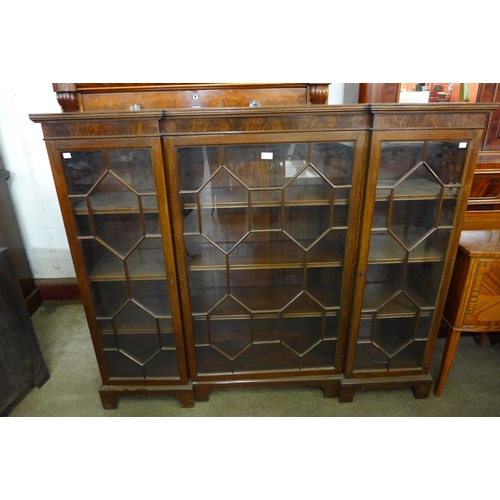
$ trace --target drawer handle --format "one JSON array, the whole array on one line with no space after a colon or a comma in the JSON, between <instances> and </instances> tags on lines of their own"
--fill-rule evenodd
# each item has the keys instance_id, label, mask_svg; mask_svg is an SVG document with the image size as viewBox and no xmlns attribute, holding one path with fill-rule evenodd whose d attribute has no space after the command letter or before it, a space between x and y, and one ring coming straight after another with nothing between
<instances>
[{"instance_id":1,"label":"drawer handle","mask_svg":"<svg viewBox=\"0 0 500 500\"><path fill-rule=\"evenodd\" d=\"M130 111L139 111L141 110L141 106L137 104L132 104L129 108Z\"/></svg>"},{"instance_id":2,"label":"drawer handle","mask_svg":"<svg viewBox=\"0 0 500 500\"><path fill-rule=\"evenodd\" d=\"M251 102L250 100L249 107L261 107L261 103L257 100L252 100Z\"/></svg>"}]
</instances>

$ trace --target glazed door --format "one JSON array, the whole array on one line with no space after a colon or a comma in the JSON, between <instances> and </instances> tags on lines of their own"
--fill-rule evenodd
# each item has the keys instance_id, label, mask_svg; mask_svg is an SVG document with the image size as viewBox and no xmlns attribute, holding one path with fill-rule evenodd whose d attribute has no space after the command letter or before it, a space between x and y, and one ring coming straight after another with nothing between
<instances>
[{"instance_id":1,"label":"glazed door","mask_svg":"<svg viewBox=\"0 0 500 500\"><path fill-rule=\"evenodd\" d=\"M355 230L360 211L351 208L359 206L363 148L366 134L355 132L322 134L271 134L166 140L172 201L177 198L175 235L178 246L177 260L181 282L187 343L191 371L195 379L226 379L267 377L286 374L335 373L341 371L341 354L348 318L350 284L354 259Z\"/></svg>"},{"instance_id":2,"label":"glazed door","mask_svg":"<svg viewBox=\"0 0 500 500\"><path fill-rule=\"evenodd\" d=\"M356 281L355 304L346 372L347 376L369 374L377 375L422 373L430 361L428 354L438 328L449 279L456 252L458 235L455 226L461 220L473 169L466 167L475 131L439 133L434 130L433 134L414 131L411 141L405 140L405 132L374 133L373 137L370 169Z\"/></svg>"},{"instance_id":3,"label":"glazed door","mask_svg":"<svg viewBox=\"0 0 500 500\"><path fill-rule=\"evenodd\" d=\"M173 260L160 139L104 140L58 141L48 145L57 179L58 192L71 248L78 276L86 276L87 280L80 283L83 299L104 383L116 381L134 383L187 383L187 372Z\"/></svg>"}]
</instances>

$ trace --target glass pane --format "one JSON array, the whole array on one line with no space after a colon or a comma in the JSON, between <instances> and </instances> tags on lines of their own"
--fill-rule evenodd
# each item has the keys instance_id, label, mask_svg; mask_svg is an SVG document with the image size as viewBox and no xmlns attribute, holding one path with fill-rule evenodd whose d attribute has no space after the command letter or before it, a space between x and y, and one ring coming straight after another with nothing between
<instances>
[{"instance_id":1,"label":"glass pane","mask_svg":"<svg viewBox=\"0 0 500 500\"><path fill-rule=\"evenodd\" d=\"M175 350L171 349L162 349L161 351L157 352L155 356L147 362L144 368L145 370L145 378L151 377L152 378L174 378L178 377L178 373L177 356Z\"/></svg>"},{"instance_id":2,"label":"glass pane","mask_svg":"<svg viewBox=\"0 0 500 500\"><path fill-rule=\"evenodd\" d=\"M139 331L141 333L146 333L157 332L157 324L154 316L138 305L131 301L130 301L118 312L114 318L114 324L116 333L121 334L131 333Z\"/></svg>"},{"instance_id":3,"label":"glass pane","mask_svg":"<svg viewBox=\"0 0 500 500\"><path fill-rule=\"evenodd\" d=\"M304 355L316 345L321 342L323 326L323 317L313 317L311 318L283 318L281 338L283 344L299 355Z\"/></svg>"},{"instance_id":4,"label":"glass pane","mask_svg":"<svg viewBox=\"0 0 500 500\"><path fill-rule=\"evenodd\" d=\"M301 369L314 368L318 366L329 367L335 367L335 358L336 341L334 340L326 341L328 340L323 340L303 355L301 359Z\"/></svg>"},{"instance_id":5,"label":"glass pane","mask_svg":"<svg viewBox=\"0 0 500 500\"><path fill-rule=\"evenodd\" d=\"M144 218L145 230L147 235L161 235L158 213L145 213Z\"/></svg>"},{"instance_id":6,"label":"glass pane","mask_svg":"<svg viewBox=\"0 0 500 500\"><path fill-rule=\"evenodd\" d=\"M355 369L362 370L388 370L406 368L415 368L421 366L425 349L425 342L414 341L414 332L415 318L411 317L404 318L386 318L380 319L372 326L367 328L371 335L372 342L362 342L358 344ZM371 320L366 319L367 327Z\"/></svg>"},{"instance_id":7,"label":"glass pane","mask_svg":"<svg viewBox=\"0 0 500 500\"><path fill-rule=\"evenodd\" d=\"M160 317L171 316L170 303L168 295L168 286L166 280L131 280L130 282L132 299L145 310L155 317ZM171 327L164 323L163 328L171 329Z\"/></svg>"},{"instance_id":8,"label":"glass pane","mask_svg":"<svg viewBox=\"0 0 500 500\"><path fill-rule=\"evenodd\" d=\"M153 172L152 168L151 153L149 149L127 149L123 150L108 150L109 169L125 184L138 193L153 192L155 191Z\"/></svg>"},{"instance_id":9,"label":"glass pane","mask_svg":"<svg viewBox=\"0 0 500 500\"><path fill-rule=\"evenodd\" d=\"M225 252L229 252L248 232L248 211L245 207L240 209L201 210L201 233Z\"/></svg>"},{"instance_id":10,"label":"glass pane","mask_svg":"<svg viewBox=\"0 0 500 500\"><path fill-rule=\"evenodd\" d=\"M96 151L70 151L61 153L64 170L64 174L67 182L68 191L69 195L83 194L87 194L90 190L105 173L106 169L103 151L98 150Z\"/></svg>"},{"instance_id":11,"label":"glass pane","mask_svg":"<svg viewBox=\"0 0 500 500\"><path fill-rule=\"evenodd\" d=\"M251 334L251 323L249 315L247 318L240 318L236 319L226 318L211 318L210 323L211 344L221 353L229 359L234 359L250 346L252 341Z\"/></svg>"},{"instance_id":12,"label":"glass pane","mask_svg":"<svg viewBox=\"0 0 500 500\"><path fill-rule=\"evenodd\" d=\"M253 343L260 343L279 342L280 332L280 319L277 317L270 317L255 315L253 315L253 322L252 326L253 330Z\"/></svg>"},{"instance_id":13,"label":"glass pane","mask_svg":"<svg viewBox=\"0 0 500 500\"><path fill-rule=\"evenodd\" d=\"M417 368L422 366L424 356L426 347L426 342L422 342L414 341L390 358L388 368L390 369L409 368Z\"/></svg>"},{"instance_id":14,"label":"glass pane","mask_svg":"<svg viewBox=\"0 0 500 500\"><path fill-rule=\"evenodd\" d=\"M225 164L229 171L233 173L247 188L259 187L282 186L286 183L288 178L295 176L298 170L302 169L308 162L308 144L267 144L262 145L227 146L224 148Z\"/></svg>"},{"instance_id":15,"label":"glass pane","mask_svg":"<svg viewBox=\"0 0 500 500\"><path fill-rule=\"evenodd\" d=\"M372 228L384 228L388 227L388 219L390 204L388 201L376 201L374 207L374 211L372 221Z\"/></svg>"},{"instance_id":16,"label":"glass pane","mask_svg":"<svg viewBox=\"0 0 500 500\"><path fill-rule=\"evenodd\" d=\"M431 307L435 306L441 278L443 266L443 262L416 262L408 265L408 272L404 289L407 294L411 297L413 301L421 307Z\"/></svg>"},{"instance_id":17,"label":"glass pane","mask_svg":"<svg viewBox=\"0 0 500 500\"><path fill-rule=\"evenodd\" d=\"M321 236L330 228L331 206L285 206L285 212L284 229L302 248L307 249Z\"/></svg>"},{"instance_id":18,"label":"glass pane","mask_svg":"<svg viewBox=\"0 0 500 500\"><path fill-rule=\"evenodd\" d=\"M111 377L122 378L144 378L144 371L141 364L124 353L117 350L112 350L110 351L105 351L106 359L109 371Z\"/></svg>"},{"instance_id":19,"label":"glass pane","mask_svg":"<svg viewBox=\"0 0 500 500\"><path fill-rule=\"evenodd\" d=\"M96 232L96 236L107 245L117 254L123 257L127 255L139 242L143 236L143 231L141 221L140 213L131 213L129 214L96 214L93 216Z\"/></svg>"},{"instance_id":20,"label":"glass pane","mask_svg":"<svg viewBox=\"0 0 500 500\"><path fill-rule=\"evenodd\" d=\"M397 353L413 339L416 321L416 317L410 316L406 317L387 318L381 317L376 321L372 336L373 342L389 359Z\"/></svg>"},{"instance_id":21,"label":"glass pane","mask_svg":"<svg viewBox=\"0 0 500 500\"><path fill-rule=\"evenodd\" d=\"M226 255L215 245L201 235L186 235L185 240L188 263L190 268L197 267L212 267L216 266L218 267L223 266L225 269L226 263Z\"/></svg>"},{"instance_id":22,"label":"glass pane","mask_svg":"<svg viewBox=\"0 0 500 500\"><path fill-rule=\"evenodd\" d=\"M405 175L416 165L423 159L424 142L389 142L383 141L381 147L381 152L378 177L378 184L381 186L389 186L393 187L397 181Z\"/></svg>"},{"instance_id":23,"label":"glass pane","mask_svg":"<svg viewBox=\"0 0 500 500\"><path fill-rule=\"evenodd\" d=\"M267 207L269 208L252 208L251 219L251 230L257 231L258 230L278 230L282 228L281 215L281 208Z\"/></svg>"},{"instance_id":24,"label":"glass pane","mask_svg":"<svg viewBox=\"0 0 500 500\"><path fill-rule=\"evenodd\" d=\"M102 180L97 184L91 192L89 197L91 209L94 212L111 211L109 210L120 211L132 211L137 212L139 209L139 200L137 195L118 179L111 174L106 174Z\"/></svg>"},{"instance_id":25,"label":"glass pane","mask_svg":"<svg viewBox=\"0 0 500 500\"><path fill-rule=\"evenodd\" d=\"M166 276L162 242L161 238L145 238L136 247L125 260L130 277L138 279L153 279Z\"/></svg>"},{"instance_id":26,"label":"glass pane","mask_svg":"<svg viewBox=\"0 0 500 500\"><path fill-rule=\"evenodd\" d=\"M339 204L336 203L333 208L333 218L332 227L347 227L348 225L349 207L347 203ZM347 201L348 203L349 197L349 193L347 193ZM338 193L335 191L335 195Z\"/></svg>"},{"instance_id":27,"label":"glass pane","mask_svg":"<svg viewBox=\"0 0 500 500\"><path fill-rule=\"evenodd\" d=\"M304 169L300 170L291 182L286 186L285 193L285 204L309 203L321 201L326 205L332 202L333 187L320 175L317 170L311 166L308 166Z\"/></svg>"},{"instance_id":28,"label":"glass pane","mask_svg":"<svg viewBox=\"0 0 500 500\"><path fill-rule=\"evenodd\" d=\"M429 234L420 244L413 248L409 254L411 260L444 260L448 247L449 239L451 235L451 229L437 229Z\"/></svg>"},{"instance_id":29,"label":"glass pane","mask_svg":"<svg viewBox=\"0 0 500 500\"><path fill-rule=\"evenodd\" d=\"M312 246L307 250L307 263L330 263L335 265L339 265L343 262L344 258L347 233L347 230L330 230Z\"/></svg>"},{"instance_id":30,"label":"glass pane","mask_svg":"<svg viewBox=\"0 0 500 500\"><path fill-rule=\"evenodd\" d=\"M422 313L419 319L415 336L416 340L428 340L429 336L431 324L433 317L433 315L429 313Z\"/></svg>"},{"instance_id":31,"label":"glass pane","mask_svg":"<svg viewBox=\"0 0 500 500\"><path fill-rule=\"evenodd\" d=\"M198 191L209 178L220 166L219 147L204 147L177 148L177 156L181 191Z\"/></svg>"},{"instance_id":32,"label":"glass pane","mask_svg":"<svg viewBox=\"0 0 500 500\"><path fill-rule=\"evenodd\" d=\"M207 316L193 316L193 327L195 346L205 345L209 345L209 338L207 320Z\"/></svg>"},{"instance_id":33,"label":"glass pane","mask_svg":"<svg viewBox=\"0 0 500 500\"><path fill-rule=\"evenodd\" d=\"M183 216L184 234L194 233L198 233L200 231L198 217L199 214L197 200L197 196L193 194L182 194L181 198L183 209L182 214Z\"/></svg>"},{"instance_id":34,"label":"glass pane","mask_svg":"<svg viewBox=\"0 0 500 500\"><path fill-rule=\"evenodd\" d=\"M397 239L405 248L410 249L420 242L425 235L436 228L437 224L437 220L440 204L440 199L434 200L411 200L395 202L391 215L389 228L393 234Z\"/></svg>"},{"instance_id":35,"label":"glass pane","mask_svg":"<svg viewBox=\"0 0 500 500\"><path fill-rule=\"evenodd\" d=\"M347 185L351 184L351 179L353 160L353 152L354 142L347 142L345 143L314 143L312 146L312 163L333 185Z\"/></svg>"},{"instance_id":36,"label":"glass pane","mask_svg":"<svg viewBox=\"0 0 500 500\"><path fill-rule=\"evenodd\" d=\"M337 314L333 313L328 313L325 318L324 333L323 335L324 339L337 339L338 335L338 318Z\"/></svg>"},{"instance_id":37,"label":"glass pane","mask_svg":"<svg viewBox=\"0 0 500 500\"><path fill-rule=\"evenodd\" d=\"M384 306L391 298L400 293L403 285L405 266L396 264L370 264L367 269L366 278L365 293L363 305L363 310L377 310Z\"/></svg>"},{"instance_id":38,"label":"glass pane","mask_svg":"<svg viewBox=\"0 0 500 500\"><path fill-rule=\"evenodd\" d=\"M369 262L383 261L400 262L404 261L407 254L407 250L401 242L401 241L388 231L378 231L372 233L369 254Z\"/></svg>"},{"instance_id":39,"label":"glass pane","mask_svg":"<svg viewBox=\"0 0 500 500\"><path fill-rule=\"evenodd\" d=\"M307 269L306 290L325 308L332 308L340 307L340 297L343 269L340 267L316 267Z\"/></svg>"},{"instance_id":40,"label":"glass pane","mask_svg":"<svg viewBox=\"0 0 500 500\"><path fill-rule=\"evenodd\" d=\"M397 183L394 194L395 196L408 197L415 196L419 197L423 196L434 197L439 197L442 190L442 185L425 164L420 164L417 168L413 170L406 176Z\"/></svg>"},{"instance_id":41,"label":"glass pane","mask_svg":"<svg viewBox=\"0 0 500 500\"><path fill-rule=\"evenodd\" d=\"M97 282L91 282L91 290L98 317L105 318L112 318L129 300L126 282L124 281L99 281Z\"/></svg>"},{"instance_id":42,"label":"glass pane","mask_svg":"<svg viewBox=\"0 0 500 500\"><path fill-rule=\"evenodd\" d=\"M247 307L250 311L256 312L261 311L272 311L281 310L295 297L302 291L303 283L303 270L299 269L261 269L239 270L230 270L230 286L232 295L242 304Z\"/></svg>"},{"instance_id":43,"label":"glass pane","mask_svg":"<svg viewBox=\"0 0 500 500\"><path fill-rule=\"evenodd\" d=\"M86 239L80 241L84 262L88 273L92 279L113 279L118 280L125 279L125 271L123 259L114 253L95 239Z\"/></svg>"},{"instance_id":44,"label":"glass pane","mask_svg":"<svg viewBox=\"0 0 500 500\"><path fill-rule=\"evenodd\" d=\"M193 314L207 313L213 308L228 294L226 278L226 272L217 270L204 270L202 271L191 271L189 274L189 283L191 295L191 306Z\"/></svg>"},{"instance_id":45,"label":"glass pane","mask_svg":"<svg viewBox=\"0 0 500 500\"><path fill-rule=\"evenodd\" d=\"M432 170L444 184L460 184L462 181L462 175L465 164L468 142L434 142L430 141L427 145L427 150L425 160Z\"/></svg>"},{"instance_id":46,"label":"glass pane","mask_svg":"<svg viewBox=\"0 0 500 500\"><path fill-rule=\"evenodd\" d=\"M93 234L91 223L90 219L88 215L76 215L75 218L77 229L77 234L81 237L92 236Z\"/></svg>"},{"instance_id":47,"label":"glass pane","mask_svg":"<svg viewBox=\"0 0 500 500\"><path fill-rule=\"evenodd\" d=\"M264 265L273 267L276 265L282 265L286 264L290 266L295 265L301 266L304 261L304 250L292 240L281 232L273 233L275 232L261 233L251 233L243 239L229 254L229 265L234 268L240 266Z\"/></svg>"},{"instance_id":48,"label":"glass pane","mask_svg":"<svg viewBox=\"0 0 500 500\"><path fill-rule=\"evenodd\" d=\"M455 197L452 199L444 199L442 206L440 220L440 226L452 226L455 214L457 200Z\"/></svg>"}]
</instances>

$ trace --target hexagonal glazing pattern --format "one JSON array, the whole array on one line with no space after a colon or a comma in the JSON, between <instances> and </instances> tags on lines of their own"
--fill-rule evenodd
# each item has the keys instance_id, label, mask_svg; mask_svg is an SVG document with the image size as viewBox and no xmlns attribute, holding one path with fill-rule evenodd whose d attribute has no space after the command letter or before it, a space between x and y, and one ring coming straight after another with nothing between
<instances>
[{"instance_id":1,"label":"hexagonal glazing pattern","mask_svg":"<svg viewBox=\"0 0 500 500\"><path fill-rule=\"evenodd\" d=\"M248 231L248 190L233 176L224 169L220 169L200 191L199 195L201 215L201 233L225 251L229 251ZM232 211L228 211L225 207L232 207ZM236 210L239 217L235 216L234 210Z\"/></svg>"},{"instance_id":2,"label":"hexagonal glazing pattern","mask_svg":"<svg viewBox=\"0 0 500 500\"><path fill-rule=\"evenodd\" d=\"M138 242L142 237L143 233L141 223L141 217L139 211L139 202L136 194L131 191L120 181L110 174L106 174L102 180L93 188L89 195L91 211L95 212L93 216L95 222L96 236L106 243L121 256L125 256ZM116 197L111 201L116 204L119 198L122 202L126 198L126 202L132 212L126 213L106 213L106 204L109 203L109 193L113 193Z\"/></svg>"},{"instance_id":3,"label":"hexagonal glazing pattern","mask_svg":"<svg viewBox=\"0 0 500 500\"><path fill-rule=\"evenodd\" d=\"M355 369L394 369L419 367L422 361L435 307L450 236L466 155L467 143L453 142L422 141L418 142L382 142L377 193L378 200L373 221L364 303L355 364Z\"/></svg>"},{"instance_id":4,"label":"hexagonal glazing pattern","mask_svg":"<svg viewBox=\"0 0 500 500\"><path fill-rule=\"evenodd\" d=\"M333 188L310 164L286 186L284 192L285 215L284 226L284 231L298 242L302 247L306 249L331 227L331 213L333 205ZM308 206L313 201L321 204L319 209ZM318 209L323 213L318 215Z\"/></svg>"},{"instance_id":5,"label":"hexagonal glazing pattern","mask_svg":"<svg viewBox=\"0 0 500 500\"><path fill-rule=\"evenodd\" d=\"M149 148L88 150L61 153L71 202L79 225L79 238L85 265L88 270L92 295L102 336L104 352L111 377L138 378L179 378L179 373L163 251L163 245L160 233L151 152Z\"/></svg>"},{"instance_id":6,"label":"hexagonal glazing pattern","mask_svg":"<svg viewBox=\"0 0 500 500\"><path fill-rule=\"evenodd\" d=\"M224 355L233 360L252 344L251 331L251 318L248 310L238 303L231 297L227 297L224 301L215 308L209 315L209 327L211 341L211 345L217 349Z\"/></svg>"},{"instance_id":7,"label":"hexagonal glazing pattern","mask_svg":"<svg viewBox=\"0 0 500 500\"><path fill-rule=\"evenodd\" d=\"M298 370L308 368L333 366L338 322L331 319L339 308L342 283L342 265L345 249L354 143L313 143L222 146L216 162L216 147L182 147L177 150L180 180L180 195L183 205L185 239L195 342L200 373L234 373L245 371L276 369L277 363L284 369ZM342 200L336 204L336 192Z\"/></svg>"}]
</instances>

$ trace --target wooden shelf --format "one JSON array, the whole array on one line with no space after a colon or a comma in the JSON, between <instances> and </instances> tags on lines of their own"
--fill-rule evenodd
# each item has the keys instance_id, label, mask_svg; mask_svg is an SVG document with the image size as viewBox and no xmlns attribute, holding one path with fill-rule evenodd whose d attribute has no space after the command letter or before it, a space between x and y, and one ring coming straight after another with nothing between
<instances>
[{"instance_id":1,"label":"wooden shelf","mask_svg":"<svg viewBox=\"0 0 500 500\"><path fill-rule=\"evenodd\" d=\"M307 261L309 253L301 248L291 240L287 242L274 242L269 245L239 242L238 247L228 254L226 264L226 256L213 245L208 243L200 248L200 246L187 244L191 256L188 260L188 266L191 271L238 269L263 269L317 267L334 267L341 266L343 261L343 254L339 245L332 248L314 248L314 261Z\"/></svg>"},{"instance_id":2,"label":"wooden shelf","mask_svg":"<svg viewBox=\"0 0 500 500\"><path fill-rule=\"evenodd\" d=\"M336 287L320 285L306 286L306 299L301 298L302 286L294 286L231 287L231 296L235 297L236 301L245 305L237 308L237 316L253 313L278 313L282 311L284 315L293 316L301 316L322 315L322 307L315 301L319 300L328 310L337 310L340 306L340 294ZM228 296L226 288L194 290L191 295L193 315L206 314L213 310L210 316L218 317L215 305ZM308 294L312 295L316 300L310 298ZM226 317L225 311L220 317Z\"/></svg>"},{"instance_id":3,"label":"wooden shelf","mask_svg":"<svg viewBox=\"0 0 500 500\"><path fill-rule=\"evenodd\" d=\"M435 308L422 297L410 286L405 287L405 294L396 284L374 283L368 283L365 287L365 294L363 302L362 313L377 312L385 316L394 316L417 315L418 308L429 310ZM407 295L411 296L412 300L407 297Z\"/></svg>"},{"instance_id":4,"label":"wooden shelf","mask_svg":"<svg viewBox=\"0 0 500 500\"><path fill-rule=\"evenodd\" d=\"M380 233L374 232L371 236L371 241L369 255L368 259L369 263L393 263L406 262L407 251L388 233ZM445 256L439 249L421 244L409 252L408 262L428 262L443 261Z\"/></svg>"},{"instance_id":5,"label":"wooden shelf","mask_svg":"<svg viewBox=\"0 0 500 500\"><path fill-rule=\"evenodd\" d=\"M129 191L123 191L125 192L98 193L91 195L91 209L93 214L98 214L139 213L139 196L141 199L143 213L157 213L158 209L156 196L148 195L137 195ZM89 212L86 201L84 201L74 207L74 213L78 215L88 215ZM82 199L80 197L75 199Z\"/></svg>"},{"instance_id":6,"label":"wooden shelf","mask_svg":"<svg viewBox=\"0 0 500 500\"><path fill-rule=\"evenodd\" d=\"M160 279L166 279L166 273L164 263L163 254L161 249L137 249L126 260L129 275L131 279L141 280ZM113 254L106 254L103 258L99 260L90 273L90 277L91 281L120 281L126 279L125 273L124 262Z\"/></svg>"},{"instance_id":7,"label":"wooden shelf","mask_svg":"<svg viewBox=\"0 0 500 500\"><path fill-rule=\"evenodd\" d=\"M377 183L376 201L386 200L390 199L392 189L396 190L393 196L397 199L419 199L423 200L440 198L442 186L434 182L429 181L425 179L410 179L405 181L400 185L394 188L399 179L392 180L382 180ZM449 191L444 196L445 199L452 199L458 196L461 185L455 186L448 186L444 188ZM451 192L452 189L456 192Z\"/></svg>"},{"instance_id":8,"label":"wooden shelf","mask_svg":"<svg viewBox=\"0 0 500 500\"><path fill-rule=\"evenodd\" d=\"M318 186L313 188L309 187L289 187L284 190L281 188L255 189L238 188L234 187L210 188L211 197L200 197L200 208L203 210L211 210L219 208L246 208L250 207L259 208L266 208L296 206L327 206L332 204L332 197L331 190L328 190L328 196L324 195L326 190ZM251 200L248 194L254 192L263 192L267 190L271 192L282 190L284 191L283 197L283 201L274 199L266 199ZM344 196L334 198L334 205L349 205L349 199ZM194 209L198 208L196 203L184 203L182 209ZM191 194L195 196L195 193L181 191L181 195Z\"/></svg>"}]
</instances>

